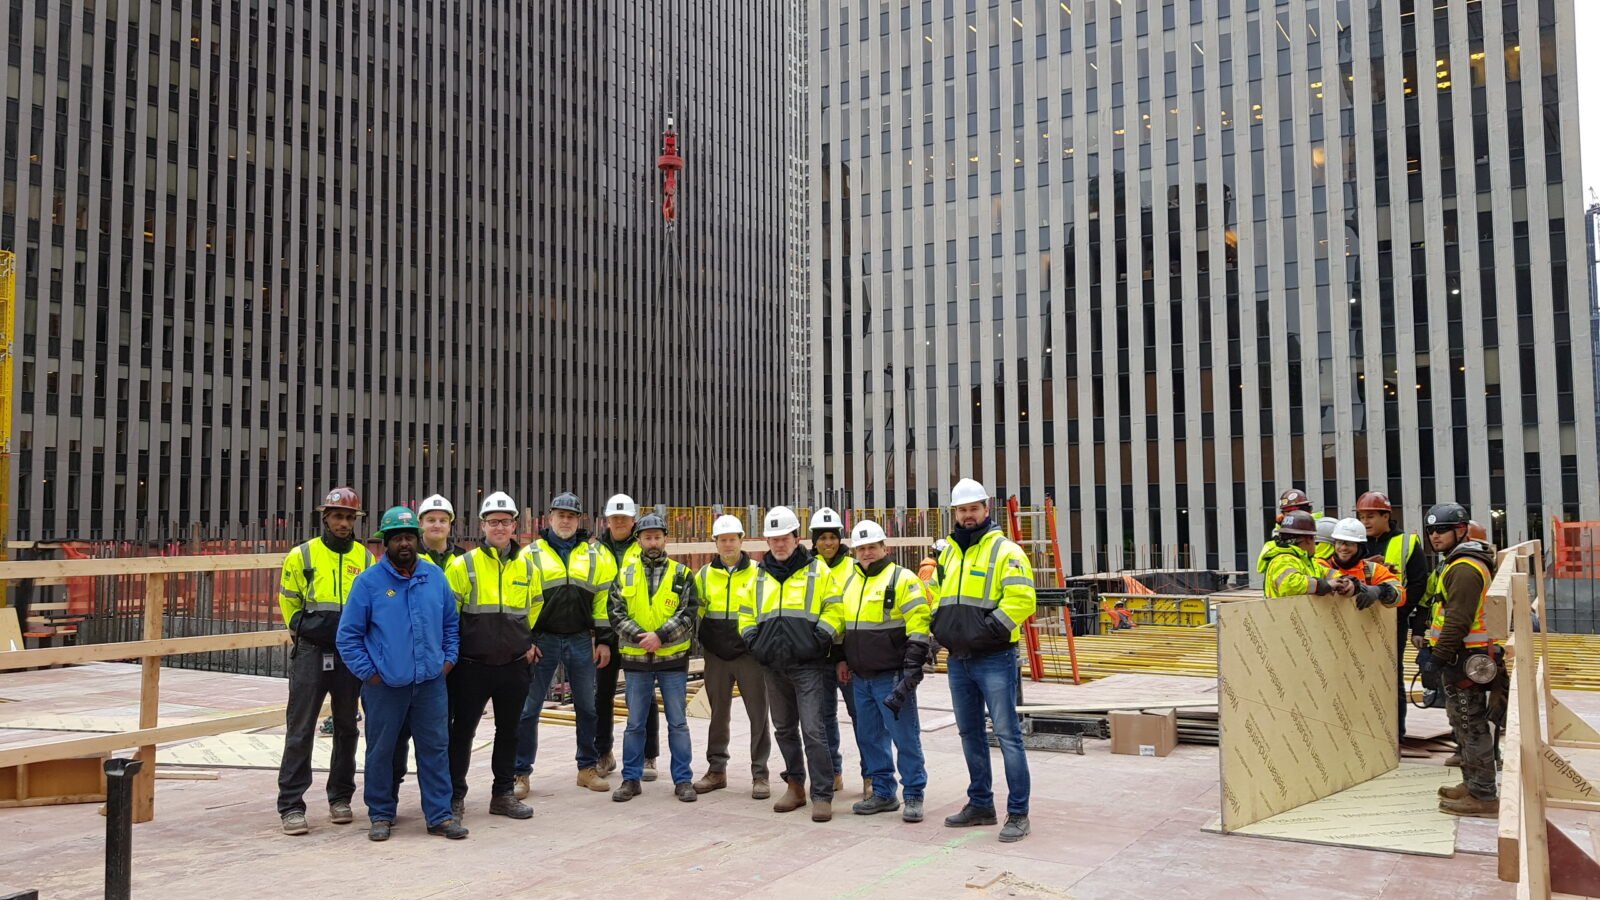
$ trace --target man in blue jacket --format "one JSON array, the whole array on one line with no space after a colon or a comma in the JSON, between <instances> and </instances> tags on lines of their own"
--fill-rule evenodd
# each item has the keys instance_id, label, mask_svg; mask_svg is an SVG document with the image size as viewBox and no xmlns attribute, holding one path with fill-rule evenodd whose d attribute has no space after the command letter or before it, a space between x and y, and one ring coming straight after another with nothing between
<instances>
[{"instance_id":1,"label":"man in blue jacket","mask_svg":"<svg viewBox=\"0 0 1600 900\"><path fill-rule=\"evenodd\" d=\"M371 821L369 839L387 841L395 817L394 756L400 730L409 722L415 747L417 771L429 833L455 839L469 835L452 814L448 743L448 698L445 678L458 659L459 623L456 601L441 568L419 557L420 527L414 512L398 505L384 513L378 533L384 542L385 558L365 571L352 583L337 633L337 649L351 673L361 680L366 722L366 756L364 797Z\"/></svg>"}]
</instances>

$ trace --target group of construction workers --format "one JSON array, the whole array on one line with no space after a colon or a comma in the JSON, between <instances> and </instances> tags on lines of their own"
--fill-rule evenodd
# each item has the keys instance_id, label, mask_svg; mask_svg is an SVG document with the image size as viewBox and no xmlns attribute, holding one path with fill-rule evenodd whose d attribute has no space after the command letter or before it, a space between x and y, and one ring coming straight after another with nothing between
<instances>
[{"instance_id":1,"label":"group of construction workers","mask_svg":"<svg viewBox=\"0 0 1600 900\"><path fill-rule=\"evenodd\" d=\"M1304 491L1291 488L1280 494L1275 535L1263 548L1257 563L1267 598L1327 594L1353 598L1360 611L1378 604L1397 609L1395 642L1399 718L1397 736L1404 740L1410 695L1404 676L1404 656L1415 647L1424 686L1441 688L1458 752L1445 762L1462 769L1463 783L1440 789L1440 810L1457 816L1490 817L1497 816L1496 743L1504 728L1506 697L1509 687L1503 646L1490 639L1482 615L1493 573L1495 550L1485 529L1458 503L1436 503L1425 515L1424 534L1436 561L1431 568L1422 549L1422 539L1401 529L1388 495L1380 490L1363 493L1355 504L1355 517L1339 519L1313 512L1313 503Z\"/></svg>"},{"instance_id":2,"label":"group of construction workers","mask_svg":"<svg viewBox=\"0 0 1600 900\"><path fill-rule=\"evenodd\" d=\"M821 508L810 520L810 549L801 543L800 519L790 507L773 507L760 520L765 549L758 563L746 555L744 523L726 514L712 524L716 557L695 571L667 554L667 523L620 493L606 502L599 536L582 528L584 507L572 492L553 497L537 540L517 544L518 506L504 491L487 495L478 511L479 536L470 550L454 543L456 511L442 495L384 511L376 531L377 555L354 538L363 503L353 488L335 488L319 507L323 533L289 551L280 574L280 608L293 637L278 809L284 834L309 833L304 795L312 781L311 753L323 704L332 699L332 759L326 788L331 823L351 823L357 732L365 732L364 797L373 841L389 839L412 753L428 834L463 839L467 778L479 724L491 704L495 721L488 814L526 820L539 728L550 690L560 668L571 691L577 786L630 802L657 776L659 713L666 718L673 795L683 803L727 786L733 690L736 686L750 724L751 798L770 799L768 760L774 735L784 765L776 813L809 807L813 822L830 821L834 796L844 790L838 703L841 693L849 712L864 784L855 815L900 811L904 822L922 822L926 777L916 695L936 643L948 653L948 682L969 776L966 805L944 821L948 827L997 826L988 725L1000 745L1008 792L1001 842L1015 842L1029 834L1029 775L1017 708L1020 630L1035 610L1036 595L1028 556L995 524L986 488L965 478L951 492L954 529L918 573L892 562L884 528L869 520L846 529L835 511ZM687 706L690 661L699 649L710 716L705 774L694 780ZM627 711L618 787L607 779L617 769L612 712L620 673Z\"/></svg>"}]
</instances>

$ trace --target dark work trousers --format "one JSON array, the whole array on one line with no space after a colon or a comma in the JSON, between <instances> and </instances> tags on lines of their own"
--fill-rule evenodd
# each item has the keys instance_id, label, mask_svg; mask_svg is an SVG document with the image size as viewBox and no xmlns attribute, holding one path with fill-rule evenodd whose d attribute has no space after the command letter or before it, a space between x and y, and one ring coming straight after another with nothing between
<instances>
[{"instance_id":1,"label":"dark work trousers","mask_svg":"<svg viewBox=\"0 0 1600 900\"><path fill-rule=\"evenodd\" d=\"M828 740L827 723L828 707L837 705L838 688L832 665L821 663L766 671L767 700L776 739L786 767L781 777L787 782L803 784L810 775L810 796L813 800L832 801L835 770Z\"/></svg>"},{"instance_id":2,"label":"dark work trousers","mask_svg":"<svg viewBox=\"0 0 1600 900\"><path fill-rule=\"evenodd\" d=\"M597 712L595 746L596 754L601 757L614 752L615 721L614 702L620 674L620 656L616 647L612 646L610 659L607 665L596 670L595 708ZM646 725L645 758L653 760L659 757L659 705L652 694Z\"/></svg>"},{"instance_id":3,"label":"dark work trousers","mask_svg":"<svg viewBox=\"0 0 1600 900\"><path fill-rule=\"evenodd\" d=\"M468 791L466 778L480 721L488 704L493 706L495 729L491 760L493 777L491 796L511 795L513 791L518 722L529 690L531 666L521 658L505 665L489 666L463 660L448 676L451 717L449 732L449 757L453 802L464 799Z\"/></svg>"},{"instance_id":4,"label":"dark work trousers","mask_svg":"<svg viewBox=\"0 0 1600 900\"><path fill-rule=\"evenodd\" d=\"M284 751L280 765L277 807L280 815L306 811L304 795L312 783L312 750L317 737L320 712L325 699L331 695L334 724L331 762L326 791L328 802L349 802L355 793L355 758L358 735L357 718L361 684L339 659L336 651L322 649L304 640L295 643L290 656ZM324 670L324 657L332 660L332 670Z\"/></svg>"},{"instance_id":5,"label":"dark work trousers","mask_svg":"<svg viewBox=\"0 0 1600 900\"><path fill-rule=\"evenodd\" d=\"M1409 616L1404 613L1408 611L1403 608L1396 613L1396 665L1399 703L1398 708L1398 724L1397 739L1403 740L1406 733L1406 722L1407 708L1410 704L1410 700L1405 671L1405 656L1411 648L1410 637Z\"/></svg>"}]
</instances>

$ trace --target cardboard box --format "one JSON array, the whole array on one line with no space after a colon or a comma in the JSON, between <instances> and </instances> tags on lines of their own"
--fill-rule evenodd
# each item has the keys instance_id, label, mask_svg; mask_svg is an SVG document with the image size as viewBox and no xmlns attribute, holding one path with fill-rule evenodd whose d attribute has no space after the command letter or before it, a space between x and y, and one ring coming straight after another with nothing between
<instances>
[{"instance_id":1,"label":"cardboard box","mask_svg":"<svg viewBox=\"0 0 1600 900\"><path fill-rule=\"evenodd\" d=\"M1162 757L1169 755L1177 744L1176 721L1175 709L1150 711L1114 711L1110 713L1111 752L1117 754Z\"/></svg>"}]
</instances>

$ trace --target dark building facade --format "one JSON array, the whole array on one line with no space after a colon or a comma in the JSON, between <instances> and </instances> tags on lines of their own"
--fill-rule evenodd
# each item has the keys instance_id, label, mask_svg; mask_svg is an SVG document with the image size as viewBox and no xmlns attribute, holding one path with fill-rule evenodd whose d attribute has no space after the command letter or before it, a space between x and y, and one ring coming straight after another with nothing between
<instances>
[{"instance_id":1,"label":"dark building facade","mask_svg":"<svg viewBox=\"0 0 1600 900\"><path fill-rule=\"evenodd\" d=\"M788 497L789 412L767 395L786 378L783 113L786 6L767 2L358 2L234 0L8 2L1 246L19 256L13 538L139 536L199 525L214 533L309 526L316 501L335 483L356 486L372 508L443 492L469 517L483 493L502 489L539 510L556 490L578 490L593 507L620 489L649 504L772 503ZM668 115L675 116L686 161L674 231L663 225L656 158Z\"/></svg>"}]
</instances>

